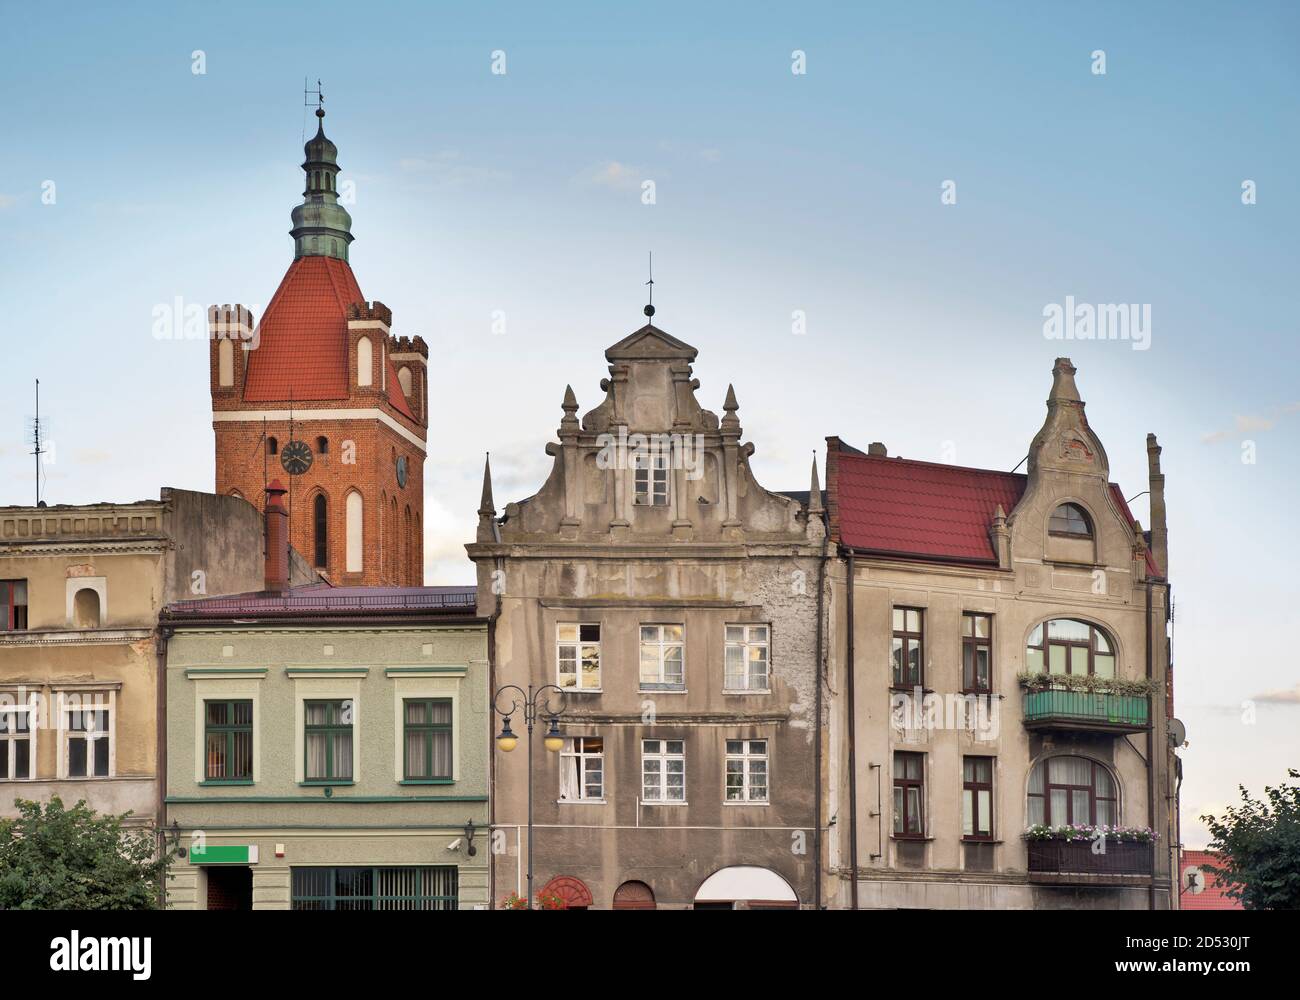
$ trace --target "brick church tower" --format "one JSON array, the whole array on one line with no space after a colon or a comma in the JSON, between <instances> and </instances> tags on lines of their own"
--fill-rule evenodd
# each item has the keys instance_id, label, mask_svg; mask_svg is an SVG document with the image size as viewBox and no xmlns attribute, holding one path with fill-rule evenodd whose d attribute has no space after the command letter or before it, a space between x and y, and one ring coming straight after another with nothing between
<instances>
[{"instance_id":1,"label":"brick church tower","mask_svg":"<svg viewBox=\"0 0 1300 1000\"><path fill-rule=\"evenodd\" d=\"M290 544L337 585L423 585L423 471L427 433L427 347L422 339L392 336L390 311L381 302L367 302L348 263L352 219L337 198L337 147L324 135L322 110L317 134L305 145L305 201L292 211L295 257L259 322L242 305L210 308L210 380L215 438L216 492L241 496L262 510L267 483L277 478L287 485Z\"/></svg>"}]
</instances>

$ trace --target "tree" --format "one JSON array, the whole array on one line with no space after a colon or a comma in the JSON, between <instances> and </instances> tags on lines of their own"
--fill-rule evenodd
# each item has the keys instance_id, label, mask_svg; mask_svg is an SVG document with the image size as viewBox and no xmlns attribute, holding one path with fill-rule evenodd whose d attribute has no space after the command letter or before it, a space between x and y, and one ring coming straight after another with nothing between
<instances>
[{"instance_id":1,"label":"tree","mask_svg":"<svg viewBox=\"0 0 1300 1000\"><path fill-rule=\"evenodd\" d=\"M1276 788L1265 786L1263 800L1252 799L1244 786L1239 786L1242 802L1238 807L1227 807L1223 817L1201 816L1214 838L1208 848L1220 854L1222 865L1205 867L1223 884L1227 895L1240 901L1246 909L1300 909L1300 785L1283 785ZM1288 768L1289 779L1300 779L1300 771Z\"/></svg>"},{"instance_id":2,"label":"tree","mask_svg":"<svg viewBox=\"0 0 1300 1000\"><path fill-rule=\"evenodd\" d=\"M20 816L0 821L0 909L140 910L158 908L160 889L173 853L168 847L160 859L154 831L123 829L123 821L132 814L98 816L83 800L68 810L56 795L47 805L22 799L14 800Z\"/></svg>"}]
</instances>

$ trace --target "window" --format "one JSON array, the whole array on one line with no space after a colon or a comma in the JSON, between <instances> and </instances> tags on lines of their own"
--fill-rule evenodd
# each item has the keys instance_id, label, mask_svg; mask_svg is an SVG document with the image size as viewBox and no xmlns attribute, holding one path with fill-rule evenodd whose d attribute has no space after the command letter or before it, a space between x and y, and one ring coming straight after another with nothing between
<instances>
[{"instance_id":1,"label":"window","mask_svg":"<svg viewBox=\"0 0 1300 1000\"><path fill-rule=\"evenodd\" d=\"M0 623L5 631L26 630L28 626L27 581L23 580L0 580Z\"/></svg>"},{"instance_id":2,"label":"window","mask_svg":"<svg viewBox=\"0 0 1300 1000\"><path fill-rule=\"evenodd\" d=\"M98 628L101 620L100 597L96 590L89 588L82 588L75 593L73 604L73 614L74 626L79 629Z\"/></svg>"},{"instance_id":3,"label":"window","mask_svg":"<svg viewBox=\"0 0 1300 1000\"><path fill-rule=\"evenodd\" d=\"M362 572L364 567L363 544L364 539L363 516L363 502L361 494L354 490L348 493L345 502L345 568L347 573Z\"/></svg>"},{"instance_id":4,"label":"window","mask_svg":"<svg viewBox=\"0 0 1300 1000\"><path fill-rule=\"evenodd\" d=\"M253 705L251 700L205 701L205 731L206 761L205 780L210 781L251 781L253 776Z\"/></svg>"},{"instance_id":5,"label":"window","mask_svg":"<svg viewBox=\"0 0 1300 1000\"><path fill-rule=\"evenodd\" d=\"M1055 826L1069 824L1088 825L1114 825L1118 818L1116 788L1110 773L1101 765L1087 758L1068 756L1058 756L1039 761L1031 771L1028 795L1028 821L1029 825L1044 824Z\"/></svg>"},{"instance_id":6,"label":"window","mask_svg":"<svg viewBox=\"0 0 1300 1000\"><path fill-rule=\"evenodd\" d=\"M404 700L404 723L405 747L404 779L409 780L452 780L453 716L451 699Z\"/></svg>"},{"instance_id":7,"label":"window","mask_svg":"<svg viewBox=\"0 0 1300 1000\"><path fill-rule=\"evenodd\" d=\"M278 441L276 437L272 436L267 438L267 453L272 456L278 455Z\"/></svg>"},{"instance_id":8,"label":"window","mask_svg":"<svg viewBox=\"0 0 1300 1000\"><path fill-rule=\"evenodd\" d=\"M353 704L350 700L331 701L305 701L305 781L352 781L353 739L352 714Z\"/></svg>"},{"instance_id":9,"label":"window","mask_svg":"<svg viewBox=\"0 0 1300 1000\"><path fill-rule=\"evenodd\" d=\"M727 740L725 763L725 801L764 803L768 802L768 760L766 740Z\"/></svg>"},{"instance_id":10,"label":"window","mask_svg":"<svg viewBox=\"0 0 1300 1000\"><path fill-rule=\"evenodd\" d=\"M992 817L992 790L993 758L986 757L966 756L963 761L962 809L963 837L967 839L992 839L993 834Z\"/></svg>"},{"instance_id":11,"label":"window","mask_svg":"<svg viewBox=\"0 0 1300 1000\"><path fill-rule=\"evenodd\" d=\"M582 691L599 691L601 687L600 658L600 624L559 623L557 627L557 664L558 686L565 690Z\"/></svg>"},{"instance_id":12,"label":"window","mask_svg":"<svg viewBox=\"0 0 1300 1000\"><path fill-rule=\"evenodd\" d=\"M963 616L963 691L967 693L987 693L991 692L992 630L992 615L967 612Z\"/></svg>"},{"instance_id":13,"label":"window","mask_svg":"<svg viewBox=\"0 0 1300 1000\"><path fill-rule=\"evenodd\" d=\"M76 694L64 696L62 712L65 776L69 778L90 778L111 776L111 711L108 696L103 694Z\"/></svg>"},{"instance_id":14,"label":"window","mask_svg":"<svg viewBox=\"0 0 1300 1000\"><path fill-rule=\"evenodd\" d=\"M661 452L639 452L634 455L634 505L663 506L668 505L669 455Z\"/></svg>"},{"instance_id":15,"label":"window","mask_svg":"<svg viewBox=\"0 0 1300 1000\"><path fill-rule=\"evenodd\" d=\"M765 625L725 625L725 657L724 690L766 692L769 687L769 627Z\"/></svg>"},{"instance_id":16,"label":"window","mask_svg":"<svg viewBox=\"0 0 1300 1000\"><path fill-rule=\"evenodd\" d=\"M458 869L454 866L380 868L360 867L292 867L291 872L291 907L295 910L453 910L458 909Z\"/></svg>"},{"instance_id":17,"label":"window","mask_svg":"<svg viewBox=\"0 0 1300 1000\"><path fill-rule=\"evenodd\" d=\"M924 753L894 752L893 779L894 810L893 829L895 837L924 837L923 807L924 797Z\"/></svg>"},{"instance_id":18,"label":"window","mask_svg":"<svg viewBox=\"0 0 1300 1000\"><path fill-rule=\"evenodd\" d=\"M603 770L603 739L596 737L577 737L565 739L561 752L560 783L560 801L603 801L604 795Z\"/></svg>"},{"instance_id":19,"label":"window","mask_svg":"<svg viewBox=\"0 0 1300 1000\"><path fill-rule=\"evenodd\" d=\"M32 704L0 704L0 781L29 779L33 777L32 764L35 757L35 735L32 723Z\"/></svg>"},{"instance_id":20,"label":"window","mask_svg":"<svg viewBox=\"0 0 1300 1000\"><path fill-rule=\"evenodd\" d=\"M368 337L362 335L357 342L357 385L363 387L373 385L373 345Z\"/></svg>"},{"instance_id":21,"label":"window","mask_svg":"<svg viewBox=\"0 0 1300 1000\"><path fill-rule=\"evenodd\" d=\"M313 500L313 536L314 566L318 568L325 568L328 564L328 502L324 493L317 493Z\"/></svg>"},{"instance_id":22,"label":"window","mask_svg":"<svg viewBox=\"0 0 1300 1000\"><path fill-rule=\"evenodd\" d=\"M642 798L643 802L666 803L685 803L685 771L684 740L670 740L646 739L642 741Z\"/></svg>"},{"instance_id":23,"label":"window","mask_svg":"<svg viewBox=\"0 0 1300 1000\"><path fill-rule=\"evenodd\" d=\"M1092 675L1111 678L1116 676L1116 659L1112 642L1105 632L1089 623L1071 619L1054 619L1037 626L1029 636L1026 653L1026 667L1029 673Z\"/></svg>"},{"instance_id":24,"label":"window","mask_svg":"<svg viewBox=\"0 0 1300 1000\"><path fill-rule=\"evenodd\" d=\"M895 607L892 612L893 624L892 655L893 687L909 688L923 684L923 613L920 609Z\"/></svg>"},{"instance_id":25,"label":"window","mask_svg":"<svg viewBox=\"0 0 1300 1000\"><path fill-rule=\"evenodd\" d=\"M643 625L640 629L640 689L669 690L680 690L684 688L684 627L680 625Z\"/></svg>"},{"instance_id":26,"label":"window","mask_svg":"<svg viewBox=\"0 0 1300 1000\"><path fill-rule=\"evenodd\" d=\"M316 440L316 449L318 455L326 455L329 451L329 445L328 438L324 436L318 436Z\"/></svg>"},{"instance_id":27,"label":"window","mask_svg":"<svg viewBox=\"0 0 1300 1000\"><path fill-rule=\"evenodd\" d=\"M1066 503L1057 507L1049 519L1049 532L1053 534L1067 535L1078 537L1088 538L1092 536L1092 530L1090 520L1081 506L1071 503Z\"/></svg>"}]
</instances>

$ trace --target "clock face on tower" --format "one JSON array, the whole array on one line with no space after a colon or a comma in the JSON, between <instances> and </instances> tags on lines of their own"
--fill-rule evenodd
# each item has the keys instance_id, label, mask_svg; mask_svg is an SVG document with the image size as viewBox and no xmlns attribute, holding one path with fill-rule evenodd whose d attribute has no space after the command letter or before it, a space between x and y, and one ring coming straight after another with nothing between
<instances>
[{"instance_id":1,"label":"clock face on tower","mask_svg":"<svg viewBox=\"0 0 1300 1000\"><path fill-rule=\"evenodd\" d=\"M397 482L400 488L404 488L407 481L407 461L406 456L399 456L396 461L396 476Z\"/></svg>"},{"instance_id":2,"label":"clock face on tower","mask_svg":"<svg viewBox=\"0 0 1300 1000\"><path fill-rule=\"evenodd\" d=\"M306 472L312 465L313 457L310 447L304 442L299 440L292 440L283 447L280 454L282 467L291 475L300 475Z\"/></svg>"}]
</instances>

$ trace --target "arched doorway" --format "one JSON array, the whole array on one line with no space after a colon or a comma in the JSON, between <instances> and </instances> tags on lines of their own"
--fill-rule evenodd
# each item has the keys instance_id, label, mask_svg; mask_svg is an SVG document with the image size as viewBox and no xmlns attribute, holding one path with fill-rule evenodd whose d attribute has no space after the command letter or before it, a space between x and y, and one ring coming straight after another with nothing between
<instances>
[{"instance_id":1,"label":"arched doorway","mask_svg":"<svg viewBox=\"0 0 1300 1000\"><path fill-rule=\"evenodd\" d=\"M783 877L768 869L755 866L734 866L719 870L705 880L696 892L694 909L749 909L798 908L798 898L791 886Z\"/></svg>"},{"instance_id":2,"label":"arched doorway","mask_svg":"<svg viewBox=\"0 0 1300 1000\"><path fill-rule=\"evenodd\" d=\"M553 893L565 901L565 909L588 909L592 904L592 896L586 885L579 879L568 876L557 876L549 881L542 889L538 895Z\"/></svg>"},{"instance_id":3,"label":"arched doorway","mask_svg":"<svg viewBox=\"0 0 1300 1000\"><path fill-rule=\"evenodd\" d=\"M640 881L626 881L614 892L612 908L616 910L652 910L656 908L655 896L649 885Z\"/></svg>"}]
</instances>

